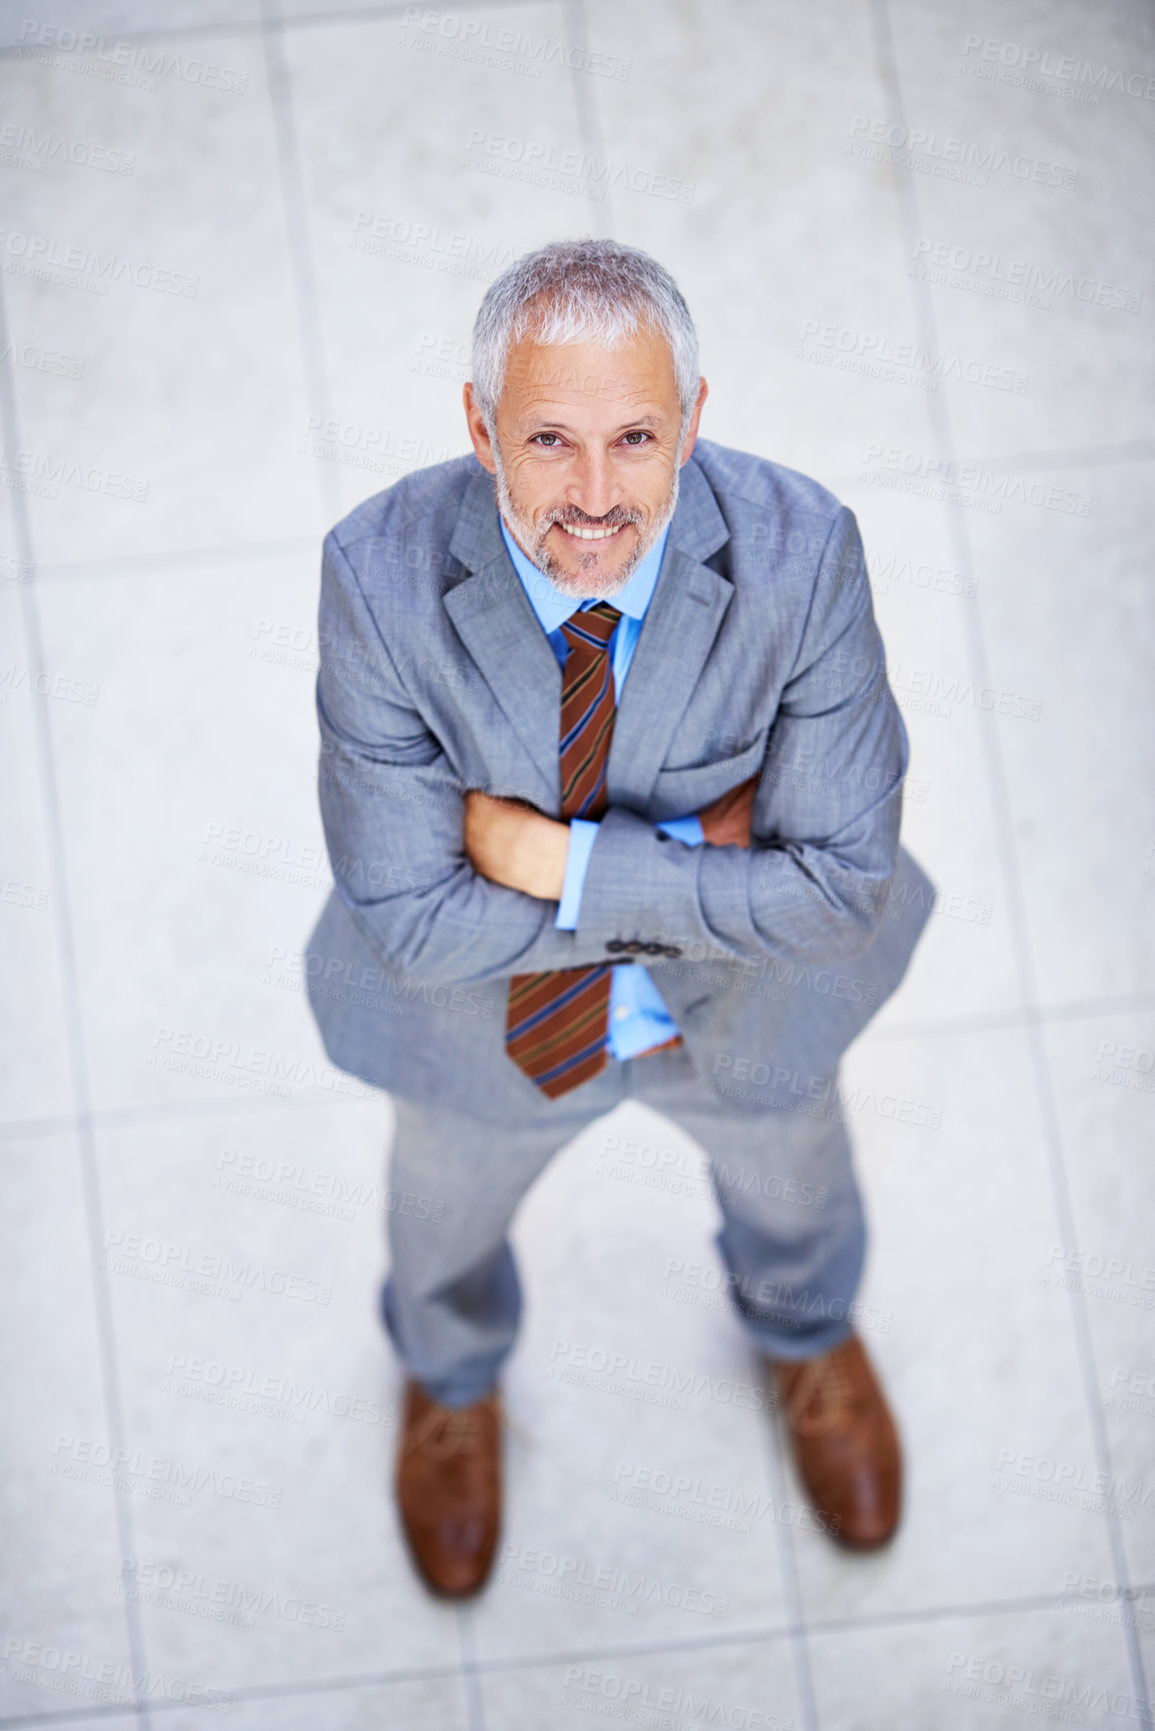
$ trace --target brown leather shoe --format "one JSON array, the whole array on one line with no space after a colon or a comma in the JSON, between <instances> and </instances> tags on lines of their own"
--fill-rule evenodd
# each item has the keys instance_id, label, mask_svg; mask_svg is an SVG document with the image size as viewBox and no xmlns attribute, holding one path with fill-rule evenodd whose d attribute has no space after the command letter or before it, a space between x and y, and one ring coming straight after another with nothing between
<instances>
[{"instance_id":1,"label":"brown leather shoe","mask_svg":"<svg viewBox=\"0 0 1155 1731\"><path fill-rule=\"evenodd\" d=\"M464 1408L448 1408L434 1401L416 1380L407 1381L402 1430L396 1470L396 1491L402 1524L414 1563L429 1587L439 1595L455 1599L471 1596L484 1585L492 1564L499 1531L501 1507L500 1406L496 1391Z\"/></svg>"},{"instance_id":2,"label":"brown leather shoe","mask_svg":"<svg viewBox=\"0 0 1155 1731\"><path fill-rule=\"evenodd\" d=\"M892 1416L861 1342L854 1336L824 1355L800 1362L772 1361L782 1406L800 1475L817 1511L826 1519L831 1536L847 1547L860 1550L875 1549L890 1540L900 1519L902 1465L899 1441Z\"/></svg>"}]
</instances>

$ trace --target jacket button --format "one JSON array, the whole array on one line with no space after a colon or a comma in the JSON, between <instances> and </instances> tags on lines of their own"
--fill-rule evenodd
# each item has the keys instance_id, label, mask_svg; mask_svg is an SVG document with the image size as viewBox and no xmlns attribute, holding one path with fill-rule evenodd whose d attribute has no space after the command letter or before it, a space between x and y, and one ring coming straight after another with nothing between
<instances>
[{"instance_id":1,"label":"jacket button","mask_svg":"<svg viewBox=\"0 0 1155 1731\"><path fill-rule=\"evenodd\" d=\"M639 940L629 940L625 945L626 950L634 954L641 953L645 950L646 946Z\"/></svg>"},{"instance_id":2,"label":"jacket button","mask_svg":"<svg viewBox=\"0 0 1155 1731\"><path fill-rule=\"evenodd\" d=\"M682 952L680 946L665 946L665 953L668 957L677 958L681 956Z\"/></svg>"},{"instance_id":3,"label":"jacket button","mask_svg":"<svg viewBox=\"0 0 1155 1731\"><path fill-rule=\"evenodd\" d=\"M628 947L623 940L617 939L607 941L605 947L608 952L617 953L624 950Z\"/></svg>"},{"instance_id":4,"label":"jacket button","mask_svg":"<svg viewBox=\"0 0 1155 1731\"><path fill-rule=\"evenodd\" d=\"M666 946L656 942L652 942L644 945L645 952L652 955L660 955L666 953Z\"/></svg>"}]
</instances>

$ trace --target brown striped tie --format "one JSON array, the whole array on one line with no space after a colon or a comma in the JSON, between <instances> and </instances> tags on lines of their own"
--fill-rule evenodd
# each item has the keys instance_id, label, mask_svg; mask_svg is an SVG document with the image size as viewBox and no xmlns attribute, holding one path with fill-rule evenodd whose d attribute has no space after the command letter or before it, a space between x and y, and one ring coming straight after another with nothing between
<instances>
[{"instance_id":1,"label":"brown striped tie","mask_svg":"<svg viewBox=\"0 0 1155 1731\"><path fill-rule=\"evenodd\" d=\"M512 976L506 1014L505 1042L509 1056L549 1098L556 1098L598 1073L606 1064L612 964ZM561 819L598 819L606 809L605 775L616 711L609 645L621 613L604 601L576 613L561 628L570 647L564 668L560 718Z\"/></svg>"}]
</instances>

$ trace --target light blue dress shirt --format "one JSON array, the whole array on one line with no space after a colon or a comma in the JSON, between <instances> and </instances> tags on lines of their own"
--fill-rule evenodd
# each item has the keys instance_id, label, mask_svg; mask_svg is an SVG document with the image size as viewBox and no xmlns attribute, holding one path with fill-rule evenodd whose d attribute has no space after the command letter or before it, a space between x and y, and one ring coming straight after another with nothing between
<instances>
[{"instance_id":1,"label":"light blue dress shirt","mask_svg":"<svg viewBox=\"0 0 1155 1731\"><path fill-rule=\"evenodd\" d=\"M612 970L609 1024L609 1050L616 1059L624 1060L672 1038L678 1031L649 972L640 963L615 965ZM610 603L623 614L612 638L612 669L617 703L640 635L642 623L659 575L668 529ZM569 647L560 626L574 613L597 604L592 600L578 603L555 588L515 542L502 519L498 519L510 557L555 655L564 669ZM564 930L576 930L585 875L598 827L596 822L575 818L569 822L570 836L565 875L555 926ZM692 846L704 843L704 833L696 814L660 823L657 828Z\"/></svg>"}]
</instances>

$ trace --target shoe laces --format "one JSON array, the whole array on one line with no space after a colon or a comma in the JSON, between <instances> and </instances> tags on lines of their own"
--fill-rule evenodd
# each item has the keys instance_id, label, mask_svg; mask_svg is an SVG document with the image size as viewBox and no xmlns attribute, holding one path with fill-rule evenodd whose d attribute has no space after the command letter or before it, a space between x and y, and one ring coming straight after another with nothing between
<instances>
[{"instance_id":1,"label":"shoe laces","mask_svg":"<svg viewBox=\"0 0 1155 1731\"><path fill-rule=\"evenodd\" d=\"M432 1404L409 1437L410 1452L419 1452L429 1461L444 1462L459 1456L469 1456L481 1452L483 1440L481 1401L463 1408L452 1408Z\"/></svg>"},{"instance_id":2,"label":"shoe laces","mask_svg":"<svg viewBox=\"0 0 1155 1731\"><path fill-rule=\"evenodd\" d=\"M855 1389L842 1355L836 1351L807 1362L799 1373L785 1400L786 1412L792 1429L801 1435L822 1435L837 1424L846 1408L855 1404Z\"/></svg>"}]
</instances>

